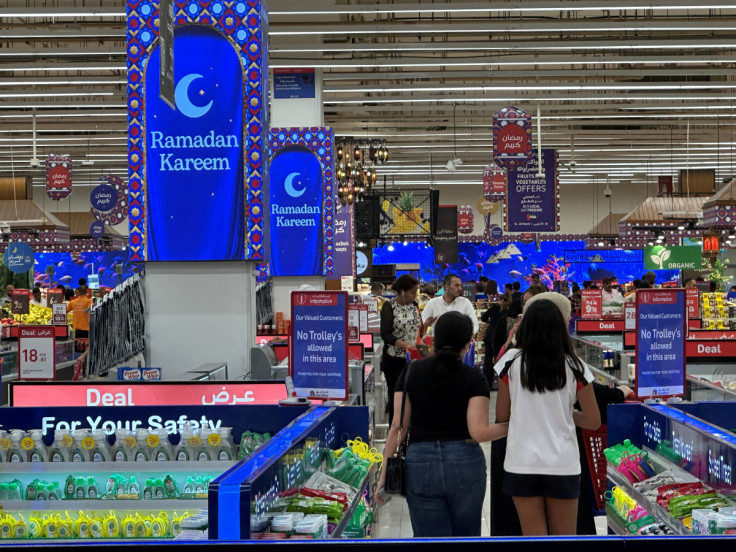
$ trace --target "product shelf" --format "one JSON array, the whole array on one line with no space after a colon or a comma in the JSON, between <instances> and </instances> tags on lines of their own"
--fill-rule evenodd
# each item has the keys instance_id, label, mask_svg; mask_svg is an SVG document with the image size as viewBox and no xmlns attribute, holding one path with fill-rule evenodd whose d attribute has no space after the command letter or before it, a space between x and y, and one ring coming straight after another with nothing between
<instances>
[{"instance_id":1,"label":"product shelf","mask_svg":"<svg viewBox=\"0 0 736 552\"><path fill-rule=\"evenodd\" d=\"M146 511L179 511L196 510L207 507L207 499L174 499L141 500L129 499L115 499L48 500L35 501L15 500L6 500L0 501L0 508L7 513L31 511L65 511L69 510L100 511L113 510L117 512L130 510L139 512Z\"/></svg>"},{"instance_id":2,"label":"product shelf","mask_svg":"<svg viewBox=\"0 0 736 552\"><path fill-rule=\"evenodd\" d=\"M694 534L689 530L678 520L670 515L669 511L657 503L650 500L632 486L628 479L617 471L615 467L609 464L607 467L607 477L613 484L622 488L626 493L660 522L664 523L671 529L674 534L685 536ZM679 468L651 450L645 447L647 454L647 458L653 466L657 473L667 470L674 470L686 481L691 482L700 481L691 474Z\"/></svg>"},{"instance_id":3,"label":"product shelf","mask_svg":"<svg viewBox=\"0 0 736 552\"><path fill-rule=\"evenodd\" d=\"M605 508L607 520L607 525L610 530L615 534L621 536L631 536L620 523L620 518L613 508L607 504L606 504Z\"/></svg>"},{"instance_id":4,"label":"product shelf","mask_svg":"<svg viewBox=\"0 0 736 552\"><path fill-rule=\"evenodd\" d=\"M366 487L373 471L375 470L375 464L374 464L356 488L358 492L345 511L341 520L329 538L334 539L340 538L344 530L348 525L354 514L357 506L363 496L363 491Z\"/></svg>"},{"instance_id":5,"label":"product shelf","mask_svg":"<svg viewBox=\"0 0 736 552\"><path fill-rule=\"evenodd\" d=\"M5 463L0 470L0 480L15 474L23 474L60 473L84 476L101 473L128 473L139 472L143 473L156 472L181 472L185 470L193 470L197 472L214 472L219 475L234 465L236 461L153 461L137 462L133 461L119 462L35 462Z\"/></svg>"}]
</instances>

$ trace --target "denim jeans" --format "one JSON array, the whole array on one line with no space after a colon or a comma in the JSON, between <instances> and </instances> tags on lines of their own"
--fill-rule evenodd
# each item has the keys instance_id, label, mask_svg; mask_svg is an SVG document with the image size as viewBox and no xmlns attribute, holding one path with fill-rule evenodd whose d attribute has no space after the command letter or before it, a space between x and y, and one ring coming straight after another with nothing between
<instances>
[{"instance_id":1,"label":"denim jeans","mask_svg":"<svg viewBox=\"0 0 736 552\"><path fill-rule=\"evenodd\" d=\"M407 500L414 536L421 537L481 536L481 513L486 490L486 459L479 444L465 441L431 441L411 444L408 449L406 463Z\"/></svg>"}]
</instances>

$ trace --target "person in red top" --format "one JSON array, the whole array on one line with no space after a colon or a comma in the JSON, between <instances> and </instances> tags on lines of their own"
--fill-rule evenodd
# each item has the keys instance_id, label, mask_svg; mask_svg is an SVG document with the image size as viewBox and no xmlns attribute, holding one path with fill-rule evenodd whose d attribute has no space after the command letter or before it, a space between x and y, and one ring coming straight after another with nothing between
<instances>
[{"instance_id":1,"label":"person in red top","mask_svg":"<svg viewBox=\"0 0 736 552\"><path fill-rule=\"evenodd\" d=\"M75 290L75 298L70 301L67 307L67 312L73 312L73 319L72 323L76 339L83 338L88 338L89 334L89 314L92 304L92 300L86 296L86 286L81 286Z\"/></svg>"}]
</instances>

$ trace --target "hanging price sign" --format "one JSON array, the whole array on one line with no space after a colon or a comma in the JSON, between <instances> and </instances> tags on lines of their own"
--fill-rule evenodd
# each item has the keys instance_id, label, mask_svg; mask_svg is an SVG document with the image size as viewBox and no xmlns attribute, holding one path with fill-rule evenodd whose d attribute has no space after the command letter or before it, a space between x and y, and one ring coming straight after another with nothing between
<instances>
[{"instance_id":1,"label":"hanging price sign","mask_svg":"<svg viewBox=\"0 0 736 552\"><path fill-rule=\"evenodd\" d=\"M18 354L19 380L55 380L55 333L54 328L49 326L26 327L20 326L18 336Z\"/></svg>"},{"instance_id":2,"label":"hanging price sign","mask_svg":"<svg viewBox=\"0 0 736 552\"><path fill-rule=\"evenodd\" d=\"M636 304L632 302L624 303L625 325L625 330L629 331L636 329Z\"/></svg>"},{"instance_id":3,"label":"hanging price sign","mask_svg":"<svg viewBox=\"0 0 736 552\"><path fill-rule=\"evenodd\" d=\"M602 297L601 290L597 289L581 290L581 317L585 319L600 319L602 316Z\"/></svg>"}]
</instances>

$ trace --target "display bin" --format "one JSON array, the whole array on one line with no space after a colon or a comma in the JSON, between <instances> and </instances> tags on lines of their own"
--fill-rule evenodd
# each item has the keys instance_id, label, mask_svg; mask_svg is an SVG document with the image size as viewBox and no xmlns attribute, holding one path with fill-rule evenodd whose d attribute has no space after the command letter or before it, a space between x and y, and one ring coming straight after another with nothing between
<instances>
[{"instance_id":1,"label":"display bin","mask_svg":"<svg viewBox=\"0 0 736 552\"><path fill-rule=\"evenodd\" d=\"M91 515L115 516L120 524L138 513L153 520L158 517L171 520L177 515L194 514L208 505L208 490L186 492L187 477L198 477L211 481L235 466L246 464L250 457L242 460L199 461L91 462L44 462L4 463L0 472L0 484L18 480L25 490L31 481L38 480L61 489L68 476L95 479L98 498L83 497L72 499L62 496L60 500L28 500L25 494L20 498L0 500L1 513L22 516L28 522L30 515L55 516L59 519L68 519L67 512L76 521L79 510ZM202 425L213 427L231 427L235 443L239 444L242 433L246 430L274 435L307 410L307 406L234 405L230 406L145 406L109 407L2 407L0 411L3 429L44 430L44 444L51 445L55 429L100 428L111 434L115 428L163 428L169 432L169 441L174 445L179 443L179 432L186 422L193 420ZM139 498L109 498L104 496L107 482L114 476L121 476L126 481L135 476L140 489ZM169 474L177 492L148 500L142 497L147 480L164 480ZM168 531L153 536L174 537L170 527ZM117 537L101 536L106 540L125 537L120 532ZM48 542L48 539L30 539L32 543ZM264 444L252 454L258 455Z\"/></svg>"},{"instance_id":2,"label":"display bin","mask_svg":"<svg viewBox=\"0 0 736 552\"><path fill-rule=\"evenodd\" d=\"M209 500L210 523L209 538L216 540L246 540L251 538L251 514L258 516L264 514L280 496L300 488L309 478L323 469L320 451L324 448L334 449L344 447L348 440L359 438L368 443L368 407L320 407L312 408L292 422L245 462L236 466L216 479L211 485ZM331 534L332 538L339 537L369 483L371 473L355 487L357 491L343 515L341 522Z\"/></svg>"},{"instance_id":3,"label":"display bin","mask_svg":"<svg viewBox=\"0 0 736 552\"><path fill-rule=\"evenodd\" d=\"M684 480L699 481L712 488L729 501L731 506L736 505L736 482L734 476L736 465L736 434L724 429L717 424L736 421L736 406L732 403L653 403L649 404L624 404L608 406L608 446L629 440L638 447L648 452L650 461L658 472L665 469L671 469L682 474ZM662 507L655 503L650 503L632 487L628 480L608 464L608 481L621 487L660 521L668 525L676 534L689 535L689 530Z\"/></svg>"}]
</instances>

